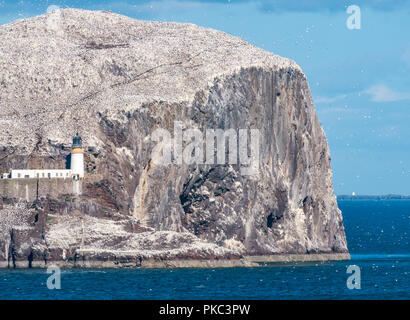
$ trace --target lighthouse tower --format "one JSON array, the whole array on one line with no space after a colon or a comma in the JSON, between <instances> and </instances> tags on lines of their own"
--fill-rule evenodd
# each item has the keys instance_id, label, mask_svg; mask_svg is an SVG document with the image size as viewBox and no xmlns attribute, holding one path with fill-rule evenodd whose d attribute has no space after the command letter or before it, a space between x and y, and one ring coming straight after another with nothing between
<instances>
[{"instance_id":1,"label":"lighthouse tower","mask_svg":"<svg viewBox=\"0 0 410 320\"><path fill-rule=\"evenodd\" d=\"M78 176L79 178L83 178L84 176L84 156L82 146L82 140L78 133L73 137L73 141L71 155L71 159L70 168L74 176Z\"/></svg>"}]
</instances>

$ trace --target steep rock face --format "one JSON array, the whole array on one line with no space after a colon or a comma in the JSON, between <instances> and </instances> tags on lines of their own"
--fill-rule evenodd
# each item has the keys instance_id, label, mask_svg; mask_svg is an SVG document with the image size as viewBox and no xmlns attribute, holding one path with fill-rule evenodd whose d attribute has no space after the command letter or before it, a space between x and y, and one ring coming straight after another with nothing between
<instances>
[{"instance_id":1,"label":"steep rock face","mask_svg":"<svg viewBox=\"0 0 410 320\"><path fill-rule=\"evenodd\" d=\"M172 242L172 248L186 248L176 255L153 250L162 258L219 257L281 253L347 252L342 219L333 191L329 152L326 138L317 118L305 76L295 63L257 48L240 39L221 32L188 24L145 22L106 12L96 12L68 9L30 19L20 20L0 28L0 39L5 45L0 48L0 117L3 133L0 137L0 171L5 172L12 168L65 168L72 135L78 131L86 144L86 177L82 182L83 193L73 205L46 195L36 202L40 211L47 215L51 200L59 202L60 213L51 224L44 223L42 234L35 246L27 235L27 247L40 256L52 256L54 260L75 258L79 252L93 252L92 257L121 255L121 247L135 257L151 257L156 255L142 253L153 248L155 241L143 245L144 232L150 232L161 243ZM240 165L190 164L157 165L153 158L153 132L160 127L174 133L175 121L180 121L183 130L197 128L205 135L206 129L256 129L260 132L258 174L244 175ZM90 232L83 228L76 233L66 214L73 220L88 219ZM128 230L123 238L121 228L114 228L115 222L139 226ZM9 208L21 199L6 199ZM10 226L4 234L4 242L9 243ZM95 242L92 233L93 224L100 240ZM62 244L58 235L65 232L67 237ZM168 231L167 241L162 238Z\"/></svg>"}]
</instances>

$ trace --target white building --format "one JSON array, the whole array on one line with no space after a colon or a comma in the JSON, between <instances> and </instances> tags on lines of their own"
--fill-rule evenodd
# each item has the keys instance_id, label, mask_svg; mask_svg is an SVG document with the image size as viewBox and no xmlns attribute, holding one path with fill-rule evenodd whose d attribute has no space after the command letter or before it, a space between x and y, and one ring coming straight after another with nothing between
<instances>
[{"instance_id":1,"label":"white building","mask_svg":"<svg viewBox=\"0 0 410 320\"><path fill-rule=\"evenodd\" d=\"M5 179L9 178L14 179L20 179L29 178L33 179L52 178L74 178L76 179L84 177L84 156L82 146L82 138L78 134L73 138L73 142L71 154L70 169L13 169L8 173L4 173L0 175L0 178Z\"/></svg>"},{"instance_id":2,"label":"white building","mask_svg":"<svg viewBox=\"0 0 410 320\"><path fill-rule=\"evenodd\" d=\"M12 169L10 174L10 178L12 179L27 178L71 178L72 176L72 170L70 169L16 169Z\"/></svg>"}]
</instances>

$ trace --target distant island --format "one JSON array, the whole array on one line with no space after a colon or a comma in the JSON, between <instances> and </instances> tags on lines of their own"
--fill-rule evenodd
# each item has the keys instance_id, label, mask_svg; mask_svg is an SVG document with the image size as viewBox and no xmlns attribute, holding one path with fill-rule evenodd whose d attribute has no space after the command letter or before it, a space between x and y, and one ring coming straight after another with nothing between
<instances>
[{"instance_id":1,"label":"distant island","mask_svg":"<svg viewBox=\"0 0 410 320\"><path fill-rule=\"evenodd\" d=\"M410 196L392 194L388 194L386 195L338 195L337 198L339 200L410 200Z\"/></svg>"}]
</instances>

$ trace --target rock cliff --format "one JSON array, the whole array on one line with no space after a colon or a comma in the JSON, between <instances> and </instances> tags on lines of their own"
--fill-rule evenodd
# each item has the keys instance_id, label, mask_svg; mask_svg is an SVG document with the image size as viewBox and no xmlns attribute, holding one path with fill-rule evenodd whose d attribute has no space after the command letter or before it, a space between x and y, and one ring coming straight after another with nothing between
<instances>
[{"instance_id":1,"label":"rock cliff","mask_svg":"<svg viewBox=\"0 0 410 320\"><path fill-rule=\"evenodd\" d=\"M49 261L71 263L97 261L142 266L144 261L239 260L246 256L290 254L327 254L348 253L342 219L333 190L329 151L326 138L316 115L306 78L299 66L292 61L267 52L231 35L189 24L140 21L112 13L67 9L32 18L19 20L0 27L0 160L0 173L15 168L66 168L72 136L79 131L85 144L86 176L81 182L81 195L71 193L70 181L60 183L41 179L37 182L0 180L0 261L5 266L46 265ZM173 134L176 123L181 123L182 130L194 128L204 132L208 129L254 129L259 131L258 173L249 175L242 174L241 164L178 164L158 165L153 158L155 143L152 138L156 129L166 129Z\"/></svg>"}]
</instances>

